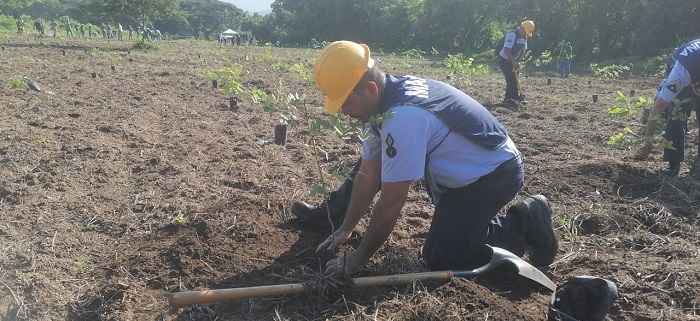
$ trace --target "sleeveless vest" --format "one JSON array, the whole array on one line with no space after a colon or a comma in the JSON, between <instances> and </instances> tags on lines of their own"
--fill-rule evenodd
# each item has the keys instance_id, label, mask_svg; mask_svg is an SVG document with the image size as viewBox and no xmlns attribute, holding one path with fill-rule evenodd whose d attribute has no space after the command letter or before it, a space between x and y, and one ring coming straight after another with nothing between
<instances>
[{"instance_id":1,"label":"sleeveless vest","mask_svg":"<svg viewBox=\"0 0 700 321\"><path fill-rule=\"evenodd\" d=\"M689 73L691 78L691 83L696 83L700 82L700 39L696 39L689 42L685 44L679 48L674 52L673 57L682 64Z\"/></svg>"},{"instance_id":2,"label":"sleeveless vest","mask_svg":"<svg viewBox=\"0 0 700 321\"><path fill-rule=\"evenodd\" d=\"M418 78L413 76L399 76L387 75L381 103L381 112L385 113L394 106L408 105L420 107L431 112L444 122L450 130L460 134L474 143L488 150L496 150L507 142L508 135L506 129L484 106L463 92L445 83L435 80Z\"/></svg>"},{"instance_id":3,"label":"sleeveless vest","mask_svg":"<svg viewBox=\"0 0 700 321\"><path fill-rule=\"evenodd\" d=\"M514 58L516 58L520 55L522 54L524 43L520 43L519 39L520 40L523 39L527 39L527 37L525 36L521 36L519 32L518 33L518 28L517 28L513 30L508 33L514 33L516 38L515 42L511 48L511 52ZM506 33L506 35L503 39L508 35Z\"/></svg>"}]
</instances>

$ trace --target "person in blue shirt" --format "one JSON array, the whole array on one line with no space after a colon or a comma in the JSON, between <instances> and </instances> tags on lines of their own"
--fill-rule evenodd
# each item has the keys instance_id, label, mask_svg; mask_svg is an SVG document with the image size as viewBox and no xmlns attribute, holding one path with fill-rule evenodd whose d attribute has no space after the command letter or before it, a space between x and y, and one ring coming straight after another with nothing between
<instances>
[{"instance_id":1,"label":"person in blue shirt","mask_svg":"<svg viewBox=\"0 0 700 321\"><path fill-rule=\"evenodd\" d=\"M424 178L435 209L422 251L423 258L430 270L443 270L469 266L481 245L485 244L506 249L521 257L530 248L529 259L535 266L543 267L552 264L559 246L553 228L549 203L543 195L535 195L510 207L506 215L497 216L501 209L515 198L524 183L524 169L520 153L502 125L485 107L463 92L443 82L411 76L398 76L386 74L375 64L366 45L348 41L336 41L324 48L314 64L314 80L325 96L325 110L330 114L342 113L365 123L374 136L362 142L362 158L355 176L348 205L341 224L318 246L317 251L332 250L345 243L381 189L371 213L369 224L358 247L328 262L324 273L333 276L354 275L360 272L368 261L390 235L406 202L410 185L415 180ZM383 114L383 122L370 125L370 119Z\"/></svg>"},{"instance_id":2,"label":"person in blue shirt","mask_svg":"<svg viewBox=\"0 0 700 321\"><path fill-rule=\"evenodd\" d=\"M690 41L679 47L672 54L667 64L667 76L660 84L654 97L654 102L647 121L644 134L646 139L642 146L638 149L635 158L640 160L647 158L653 149L653 135L657 132L657 116L666 112L666 125L664 137L672 142L673 148L665 148L664 153L664 160L668 162L668 168L662 172L671 176L678 175L684 156L686 121L682 114L689 115L692 110L696 109L696 116L700 105L700 56L700 38ZM700 175L700 157L690 164L695 175ZM700 155L700 146L697 154ZM672 104L674 100L678 102ZM673 106L668 111L669 106Z\"/></svg>"},{"instance_id":3,"label":"person in blue shirt","mask_svg":"<svg viewBox=\"0 0 700 321\"><path fill-rule=\"evenodd\" d=\"M527 42L528 38L533 36L535 26L533 21L523 21L521 25L506 34L501 41L502 45L498 51L498 56L499 66L504 76L506 83L506 88L504 100L504 104L511 105L518 107L526 103L520 84L519 73L522 68L520 62L524 57L527 50Z\"/></svg>"}]
</instances>

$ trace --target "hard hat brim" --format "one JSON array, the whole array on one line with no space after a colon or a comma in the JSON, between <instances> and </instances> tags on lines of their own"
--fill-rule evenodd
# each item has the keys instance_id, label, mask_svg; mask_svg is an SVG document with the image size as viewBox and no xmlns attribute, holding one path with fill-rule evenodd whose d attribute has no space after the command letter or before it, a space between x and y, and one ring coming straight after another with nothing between
<instances>
[{"instance_id":1,"label":"hard hat brim","mask_svg":"<svg viewBox=\"0 0 700 321\"><path fill-rule=\"evenodd\" d=\"M349 91L336 99L332 99L327 96L325 96L325 110L328 114L333 115L337 114L340 110L345 101L354 88L351 88Z\"/></svg>"}]
</instances>

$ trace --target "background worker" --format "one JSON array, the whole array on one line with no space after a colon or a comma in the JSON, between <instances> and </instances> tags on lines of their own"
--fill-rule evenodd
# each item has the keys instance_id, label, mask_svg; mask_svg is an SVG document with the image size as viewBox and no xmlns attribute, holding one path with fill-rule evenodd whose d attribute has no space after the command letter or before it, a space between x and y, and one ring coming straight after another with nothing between
<instances>
[{"instance_id":1,"label":"background worker","mask_svg":"<svg viewBox=\"0 0 700 321\"><path fill-rule=\"evenodd\" d=\"M435 210L422 252L425 261L431 270L467 267L481 244L488 244L506 249L520 256L530 247L530 259L535 266L546 266L553 262L558 246L552 225L551 212L547 199L539 194L513 206L505 216L497 217L498 212L517 195L524 182L524 171L520 153L502 125L488 110L465 93L443 82L411 76L395 76L386 74L375 65L367 45L347 41L337 41L324 48L314 65L314 80L325 96L325 109L330 115L340 112L367 124L372 116L387 115L381 124L371 126L375 136L362 142L362 160L355 178L348 208L341 225L316 250L334 249L346 242L368 208L381 184L381 192L373 208L368 226L357 249L329 261L324 274L336 276L357 274L391 234L407 198L411 181L425 177Z\"/></svg>"},{"instance_id":2,"label":"background worker","mask_svg":"<svg viewBox=\"0 0 700 321\"><path fill-rule=\"evenodd\" d=\"M666 125L664 134L664 138L672 142L672 148L665 148L663 160L668 162L668 168L661 172L670 176L675 176L679 174L681 164L685 157L685 139L688 117L694 109L697 117L700 107L700 38L689 42L677 48L671 55L667 61L666 77L660 85L654 97L654 104L646 123L645 135L648 139L636 153L636 159L646 159L653 149L651 138L657 130L657 119L659 115L665 112ZM700 144L698 150L698 158L693 163L693 171L700 170ZM672 104L674 100L678 102Z\"/></svg>"},{"instance_id":3,"label":"background worker","mask_svg":"<svg viewBox=\"0 0 700 321\"><path fill-rule=\"evenodd\" d=\"M535 26L533 21L523 21L519 27L507 33L501 41L503 44L498 52L499 60L499 66L504 76L506 83L506 87L504 103L508 105L520 105L525 104L524 96L519 85L519 72L521 68L520 62L524 56L527 49L527 39L533 35Z\"/></svg>"},{"instance_id":4,"label":"background worker","mask_svg":"<svg viewBox=\"0 0 700 321\"><path fill-rule=\"evenodd\" d=\"M19 34L23 32L24 30L24 26L25 24L23 20L19 18L17 18L16 21L17 33Z\"/></svg>"},{"instance_id":5,"label":"background worker","mask_svg":"<svg viewBox=\"0 0 700 321\"><path fill-rule=\"evenodd\" d=\"M44 20L39 18L40 19L36 19L34 23L34 26L37 32L37 38L43 37L47 36L45 34L45 25Z\"/></svg>"},{"instance_id":6,"label":"background worker","mask_svg":"<svg viewBox=\"0 0 700 321\"><path fill-rule=\"evenodd\" d=\"M72 38L73 36L73 30L70 22L70 18L69 18L67 19L66 20L65 26L66 32L66 37L68 38Z\"/></svg>"},{"instance_id":7,"label":"background worker","mask_svg":"<svg viewBox=\"0 0 700 321\"><path fill-rule=\"evenodd\" d=\"M51 33L52 31L52 36L55 37L57 36L57 32L58 24L56 20L55 19L51 21L49 25L50 29Z\"/></svg>"},{"instance_id":8,"label":"background worker","mask_svg":"<svg viewBox=\"0 0 700 321\"><path fill-rule=\"evenodd\" d=\"M66 19L65 23L66 37L73 37L73 33L70 19L69 17L68 19Z\"/></svg>"},{"instance_id":9,"label":"background worker","mask_svg":"<svg viewBox=\"0 0 700 321\"><path fill-rule=\"evenodd\" d=\"M309 41L309 48L311 48L315 49L320 47L320 43L314 38L312 36Z\"/></svg>"},{"instance_id":10,"label":"background worker","mask_svg":"<svg viewBox=\"0 0 700 321\"><path fill-rule=\"evenodd\" d=\"M570 73L571 62L573 57L573 48L569 40L562 43L560 50L561 59L560 68L560 77L569 77Z\"/></svg>"},{"instance_id":11,"label":"background worker","mask_svg":"<svg viewBox=\"0 0 700 321\"><path fill-rule=\"evenodd\" d=\"M700 108L700 97L694 88L692 84L679 90L675 99L671 99L670 108L665 111L666 125L663 138L671 142L672 149L668 147L664 148L664 153L663 160L668 162L668 167L661 172L670 176L677 176L680 171L681 164L685 158L685 135L688 124L688 118L693 110L695 110L696 119ZM677 47L671 54L666 62L666 76L668 79L676 64L676 56L681 53L683 47ZM657 99L664 83L658 89L654 98ZM646 155L639 153L640 158L646 158ZM700 155L700 146L698 146L698 155ZM700 123L700 118L696 120Z\"/></svg>"}]
</instances>

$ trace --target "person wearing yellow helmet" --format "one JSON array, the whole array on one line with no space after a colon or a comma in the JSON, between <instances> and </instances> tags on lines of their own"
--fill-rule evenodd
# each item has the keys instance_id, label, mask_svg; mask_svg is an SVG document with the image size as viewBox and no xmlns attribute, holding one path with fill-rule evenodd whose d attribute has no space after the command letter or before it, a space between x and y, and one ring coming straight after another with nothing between
<instances>
[{"instance_id":1,"label":"person wearing yellow helmet","mask_svg":"<svg viewBox=\"0 0 700 321\"><path fill-rule=\"evenodd\" d=\"M521 68L520 62L523 58L527 49L527 42L528 38L533 36L535 26L533 21L524 21L516 28L507 33L502 39L497 49L497 53L499 62L499 66L504 76L506 83L506 87L504 103L508 105L520 105L525 104L524 96L518 79Z\"/></svg>"},{"instance_id":2,"label":"person wearing yellow helmet","mask_svg":"<svg viewBox=\"0 0 700 321\"><path fill-rule=\"evenodd\" d=\"M406 201L411 182L423 178L435 209L422 251L427 266L433 270L467 267L481 245L488 244L522 255L530 247L530 259L537 267L552 264L558 248L548 201L543 195L536 195L512 206L506 215L498 216L499 211L517 195L524 183L524 171L520 153L504 127L485 107L463 92L443 82L411 76L386 75L372 59L368 46L349 41L336 41L324 48L314 64L314 80L325 97L325 110L331 114L341 113L366 123L374 135L362 142L362 158L352 189L350 200L340 226L318 246L317 251L332 250L345 243L369 207L381 187L381 192L373 207L368 226L357 249L327 262L324 274L337 276L357 274L390 235ZM369 120L383 114L381 124L370 124Z\"/></svg>"}]
</instances>

